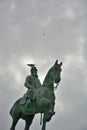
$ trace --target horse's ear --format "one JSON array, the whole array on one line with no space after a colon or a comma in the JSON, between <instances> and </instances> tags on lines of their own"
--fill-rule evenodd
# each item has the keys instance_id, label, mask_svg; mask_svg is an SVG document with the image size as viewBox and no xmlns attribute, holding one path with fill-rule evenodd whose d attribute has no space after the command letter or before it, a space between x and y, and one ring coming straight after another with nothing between
<instances>
[{"instance_id":1,"label":"horse's ear","mask_svg":"<svg viewBox=\"0 0 87 130\"><path fill-rule=\"evenodd\" d=\"M62 62L61 61L59 65L62 66Z\"/></svg>"},{"instance_id":2,"label":"horse's ear","mask_svg":"<svg viewBox=\"0 0 87 130\"><path fill-rule=\"evenodd\" d=\"M55 63L56 66L58 63L58 58Z\"/></svg>"}]
</instances>

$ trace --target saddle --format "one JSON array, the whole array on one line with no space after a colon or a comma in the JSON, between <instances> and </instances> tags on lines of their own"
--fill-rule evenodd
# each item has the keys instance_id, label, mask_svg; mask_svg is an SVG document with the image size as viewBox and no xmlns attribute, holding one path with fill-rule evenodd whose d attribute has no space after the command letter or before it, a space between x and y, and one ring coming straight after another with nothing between
<instances>
[{"instance_id":1,"label":"saddle","mask_svg":"<svg viewBox=\"0 0 87 130\"><path fill-rule=\"evenodd\" d=\"M29 89L29 91L28 89L26 93L25 93L21 99L20 104L23 105L30 103L33 101L35 101L36 98L35 93L35 89Z\"/></svg>"}]
</instances>

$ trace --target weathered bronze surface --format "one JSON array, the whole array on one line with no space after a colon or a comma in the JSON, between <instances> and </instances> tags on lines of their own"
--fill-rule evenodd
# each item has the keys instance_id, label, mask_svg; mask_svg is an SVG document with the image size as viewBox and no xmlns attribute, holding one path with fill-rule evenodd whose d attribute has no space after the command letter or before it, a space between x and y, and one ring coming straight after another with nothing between
<instances>
[{"instance_id":1,"label":"weathered bronze surface","mask_svg":"<svg viewBox=\"0 0 87 130\"><path fill-rule=\"evenodd\" d=\"M31 75L26 77L24 85L28 90L27 91L22 98L21 98L15 102L10 111L10 115L12 116L13 122L12 120L12 125L10 129L11 130L15 130L15 127L19 119L21 118L25 120L25 129L23 130L29 130L30 127L32 123L33 119L35 115L35 114L40 113L42 114L43 112L43 119L42 130L46 130L46 122L50 121L53 115L55 115L54 109L55 103L55 96L54 92L55 86L54 88L54 83L56 83L56 89L61 79L61 75L60 77L61 72L61 68L62 62L60 63L58 63L58 60L57 60L54 65L50 68L44 80L42 86L41 84L37 74L37 69L34 64L29 64L27 65L31 67Z\"/></svg>"}]
</instances>

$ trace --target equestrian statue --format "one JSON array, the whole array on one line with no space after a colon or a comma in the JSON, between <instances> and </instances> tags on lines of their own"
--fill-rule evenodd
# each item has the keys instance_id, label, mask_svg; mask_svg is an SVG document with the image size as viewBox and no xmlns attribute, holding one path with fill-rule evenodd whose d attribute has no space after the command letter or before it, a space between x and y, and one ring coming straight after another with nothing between
<instances>
[{"instance_id":1,"label":"equestrian statue","mask_svg":"<svg viewBox=\"0 0 87 130\"><path fill-rule=\"evenodd\" d=\"M45 78L42 84L42 86L39 79L38 77L37 70L37 69L34 64L26 64L31 67L31 75L28 75L25 80L24 86L27 88L27 92L19 99L15 102L10 111L10 114L12 118L12 124L10 130L15 130L16 125L18 121L20 118L24 120L25 120L25 126L24 130L30 130L30 127L34 118L35 114L41 113L41 120L42 126L41 130L46 130L46 123L50 121L53 115L55 115L54 109L55 103L55 95L54 91L57 87L58 86L60 81L61 81L61 70L62 62L58 63L58 60L56 60L55 64L51 67L47 73ZM42 117L43 114L43 119ZM55 85L56 83L56 87Z\"/></svg>"}]
</instances>

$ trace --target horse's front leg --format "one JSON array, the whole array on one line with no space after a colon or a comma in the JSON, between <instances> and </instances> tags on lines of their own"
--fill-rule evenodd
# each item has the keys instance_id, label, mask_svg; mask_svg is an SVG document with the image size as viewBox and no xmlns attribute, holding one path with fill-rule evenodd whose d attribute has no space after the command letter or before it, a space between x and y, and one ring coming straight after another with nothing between
<instances>
[{"instance_id":1,"label":"horse's front leg","mask_svg":"<svg viewBox=\"0 0 87 130\"><path fill-rule=\"evenodd\" d=\"M44 113L43 121L42 128L41 130L46 130L46 125L47 119L48 111L47 109Z\"/></svg>"},{"instance_id":2,"label":"horse's front leg","mask_svg":"<svg viewBox=\"0 0 87 130\"><path fill-rule=\"evenodd\" d=\"M54 114L50 113L50 110L49 109L45 111L44 114L43 121L42 130L46 130L46 122L50 121L52 117Z\"/></svg>"},{"instance_id":3,"label":"horse's front leg","mask_svg":"<svg viewBox=\"0 0 87 130\"><path fill-rule=\"evenodd\" d=\"M25 119L25 129L23 130L29 130L30 127L32 123L33 119L35 115L28 115L28 118Z\"/></svg>"}]
</instances>

